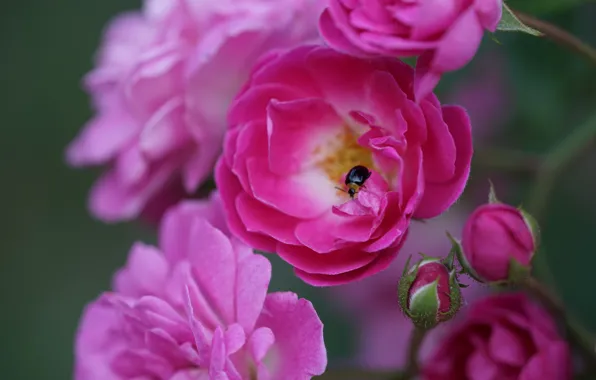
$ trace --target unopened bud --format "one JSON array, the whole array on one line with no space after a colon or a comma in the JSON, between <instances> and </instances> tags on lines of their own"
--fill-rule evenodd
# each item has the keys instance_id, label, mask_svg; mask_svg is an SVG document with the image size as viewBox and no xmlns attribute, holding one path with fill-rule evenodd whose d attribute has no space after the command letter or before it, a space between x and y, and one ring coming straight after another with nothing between
<instances>
[{"instance_id":1,"label":"unopened bud","mask_svg":"<svg viewBox=\"0 0 596 380\"><path fill-rule=\"evenodd\" d=\"M407 264L400 281L398 290L400 305L405 314L412 320L416 327L424 329L429 329L441 322L448 320L453 317L459 308L461 301L460 289L457 280L455 270L448 267L439 258L424 257L421 261L409 269Z\"/></svg>"}]
</instances>

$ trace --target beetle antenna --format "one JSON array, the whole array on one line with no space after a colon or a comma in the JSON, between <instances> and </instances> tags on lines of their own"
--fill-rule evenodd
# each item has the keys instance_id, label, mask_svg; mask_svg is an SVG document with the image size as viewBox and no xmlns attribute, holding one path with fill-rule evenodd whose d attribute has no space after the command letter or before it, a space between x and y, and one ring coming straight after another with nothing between
<instances>
[{"instance_id":1,"label":"beetle antenna","mask_svg":"<svg viewBox=\"0 0 596 380\"><path fill-rule=\"evenodd\" d=\"M341 188L340 188L336 186L335 189L339 190L343 192L347 192L345 189Z\"/></svg>"}]
</instances>

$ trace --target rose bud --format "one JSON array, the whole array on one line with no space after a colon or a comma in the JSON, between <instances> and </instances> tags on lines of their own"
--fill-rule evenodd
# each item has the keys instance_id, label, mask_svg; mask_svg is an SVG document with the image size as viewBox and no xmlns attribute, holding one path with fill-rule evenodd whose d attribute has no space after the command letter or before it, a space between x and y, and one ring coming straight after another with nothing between
<instances>
[{"instance_id":1,"label":"rose bud","mask_svg":"<svg viewBox=\"0 0 596 380\"><path fill-rule=\"evenodd\" d=\"M518 281L529 274L531 267L531 261L537 249L538 241L538 231L537 224L531 216L522 210L509 205L498 202L495 197L495 202L483 205L476 209L469 218L464 227L462 244L459 257L462 266L471 276L480 281L485 282Z\"/></svg>"},{"instance_id":2,"label":"rose bud","mask_svg":"<svg viewBox=\"0 0 596 380\"><path fill-rule=\"evenodd\" d=\"M455 270L439 259L430 257L424 257L421 261L408 270L409 266L407 262L398 287L398 293L400 305L405 314L411 319L416 327L423 329L429 329L444 321L451 319L460 307L461 300L460 287L457 281Z\"/></svg>"}]
</instances>

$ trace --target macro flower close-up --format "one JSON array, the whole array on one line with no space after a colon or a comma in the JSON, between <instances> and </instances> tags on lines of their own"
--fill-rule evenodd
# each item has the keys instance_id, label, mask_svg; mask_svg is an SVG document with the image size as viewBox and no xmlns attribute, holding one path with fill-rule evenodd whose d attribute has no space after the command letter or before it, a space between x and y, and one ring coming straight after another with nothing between
<instances>
[{"instance_id":1,"label":"macro flower close-up","mask_svg":"<svg viewBox=\"0 0 596 380\"><path fill-rule=\"evenodd\" d=\"M68 148L67 159L72 166L103 165L107 170L92 188L89 201L90 210L97 218L109 222L133 219L148 208L164 210L186 194L192 195L211 174L215 162L220 153L226 125L225 120L229 103L247 77L253 64L259 56L271 49L289 47L318 38L316 24L320 6L317 0L277 0L206 1L194 0L144 0L142 10L129 12L116 17L107 27L96 60L96 67L84 78L84 87L91 97L96 113Z\"/></svg>"},{"instance_id":2,"label":"macro flower close-up","mask_svg":"<svg viewBox=\"0 0 596 380\"><path fill-rule=\"evenodd\" d=\"M9 380L596 380L596 308L589 281L596 266L593 237L596 226L596 80L596 0L60 0L7 1L0 15L2 132L3 234L0 244L0 300L3 312L0 375Z\"/></svg>"},{"instance_id":3,"label":"macro flower close-up","mask_svg":"<svg viewBox=\"0 0 596 380\"><path fill-rule=\"evenodd\" d=\"M421 55L417 64L417 76L415 86L416 98L423 98L433 90L439 81L442 73L460 69L472 59L478 49L485 30L495 32L502 14L502 0L446 0L442 1L424 0L331 0L320 20L320 27L322 35L330 46L340 51L358 56L385 56L408 57Z\"/></svg>"},{"instance_id":4,"label":"macro flower close-up","mask_svg":"<svg viewBox=\"0 0 596 380\"><path fill-rule=\"evenodd\" d=\"M323 326L310 302L290 292L267 293L272 267L265 257L253 253L251 249L213 226L209 221L220 224L211 211L220 207L216 193L208 203L189 201L172 208L165 216L161 227L159 248L137 243L131 249L125 267L118 271L113 280L113 291L104 293L86 308L77 334L75 380L147 379L228 379L233 380L308 379L325 371L327 360L323 336Z\"/></svg>"},{"instance_id":5,"label":"macro flower close-up","mask_svg":"<svg viewBox=\"0 0 596 380\"><path fill-rule=\"evenodd\" d=\"M338 53L328 48L312 45L268 55L257 66L241 93L235 99L229 113L230 128L226 137L223 156L218 163L215 176L231 231L256 249L276 253L294 267L298 276L312 285L334 285L360 279L386 268L398 252L412 218L433 218L448 209L459 197L468 178L472 153L471 126L465 110L456 106L442 106L433 94L417 104L413 99L413 70L401 61L391 58L361 59ZM354 189L349 177L353 168L362 166L371 174Z\"/></svg>"}]
</instances>

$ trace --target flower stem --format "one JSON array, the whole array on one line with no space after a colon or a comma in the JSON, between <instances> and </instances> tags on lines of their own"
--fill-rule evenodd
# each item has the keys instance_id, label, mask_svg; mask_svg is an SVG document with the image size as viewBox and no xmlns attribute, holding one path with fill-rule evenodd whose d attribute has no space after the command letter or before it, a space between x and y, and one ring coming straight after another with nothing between
<instances>
[{"instance_id":1,"label":"flower stem","mask_svg":"<svg viewBox=\"0 0 596 380\"><path fill-rule=\"evenodd\" d=\"M589 120L579 127L574 130L568 137L548 154L539 169L537 173L536 179L527 204L525 205L529 212L540 222L542 215L545 211L546 204L556 182L557 177L574 162L593 146L596 139L596 113Z\"/></svg>"},{"instance_id":2,"label":"flower stem","mask_svg":"<svg viewBox=\"0 0 596 380\"><path fill-rule=\"evenodd\" d=\"M532 276L524 281L523 285L526 291L538 299L552 315L562 320L565 324L566 334L569 340L580 349L586 363L590 369L596 369L596 341L590 332L588 331L567 312L562 302L540 282Z\"/></svg>"},{"instance_id":3,"label":"flower stem","mask_svg":"<svg viewBox=\"0 0 596 380\"><path fill-rule=\"evenodd\" d=\"M589 60L592 64L596 65L596 49L585 43L573 35L557 26L545 21L537 19L533 17L518 11L513 11L519 20L528 26L533 28L543 33L545 37L549 38L554 42L580 55Z\"/></svg>"},{"instance_id":4,"label":"flower stem","mask_svg":"<svg viewBox=\"0 0 596 380\"><path fill-rule=\"evenodd\" d=\"M395 380L402 379L406 380L414 377L419 371L418 358L421 347L428 330L415 327L411 334L409 343L408 347L407 360L407 365L403 376L395 378Z\"/></svg>"}]
</instances>

